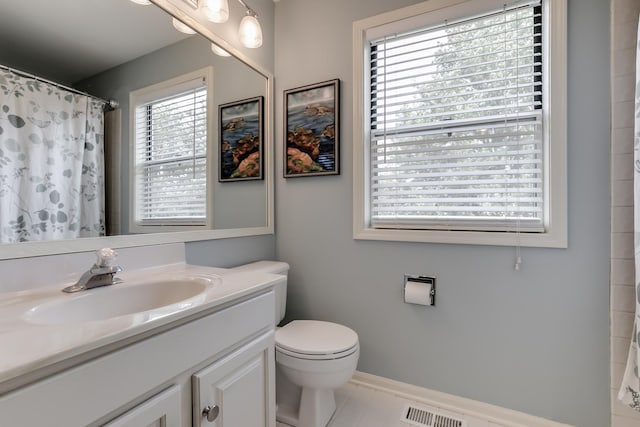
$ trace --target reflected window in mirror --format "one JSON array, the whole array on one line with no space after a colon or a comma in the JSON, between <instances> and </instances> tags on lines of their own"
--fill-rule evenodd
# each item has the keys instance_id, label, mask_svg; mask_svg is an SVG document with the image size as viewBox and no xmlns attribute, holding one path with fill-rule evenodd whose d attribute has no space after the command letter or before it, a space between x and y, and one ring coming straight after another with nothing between
<instances>
[{"instance_id":1,"label":"reflected window in mirror","mask_svg":"<svg viewBox=\"0 0 640 427\"><path fill-rule=\"evenodd\" d=\"M208 186L207 171L211 170L211 153L207 152L210 129L208 118L212 115L210 110L212 66L134 91L130 94L133 117L130 122L133 145L131 177L134 177L131 192L134 218L130 222L132 232L142 233L146 232L193 229L211 227L211 190Z\"/></svg>"}]
</instances>

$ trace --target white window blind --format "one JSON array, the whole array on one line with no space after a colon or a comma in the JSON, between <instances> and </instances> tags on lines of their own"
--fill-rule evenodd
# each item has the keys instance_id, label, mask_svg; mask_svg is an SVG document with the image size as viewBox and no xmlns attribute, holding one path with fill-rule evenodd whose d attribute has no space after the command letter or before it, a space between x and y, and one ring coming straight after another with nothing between
<instances>
[{"instance_id":1,"label":"white window blind","mask_svg":"<svg viewBox=\"0 0 640 427\"><path fill-rule=\"evenodd\" d=\"M136 222L146 225L192 225L205 224L207 212L206 181L207 158L206 151L207 131L207 90L203 79L197 79L144 97L135 110L135 132L136 186L135 190ZM162 98L148 100L160 96Z\"/></svg>"},{"instance_id":2,"label":"white window blind","mask_svg":"<svg viewBox=\"0 0 640 427\"><path fill-rule=\"evenodd\" d=\"M378 228L516 231L544 232L544 159L542 95L542 14L540 1L514 4L485 14L407 33L396 34L370 41L370 71L369 208L371 227Z\"/></svg>"}]
</instances>

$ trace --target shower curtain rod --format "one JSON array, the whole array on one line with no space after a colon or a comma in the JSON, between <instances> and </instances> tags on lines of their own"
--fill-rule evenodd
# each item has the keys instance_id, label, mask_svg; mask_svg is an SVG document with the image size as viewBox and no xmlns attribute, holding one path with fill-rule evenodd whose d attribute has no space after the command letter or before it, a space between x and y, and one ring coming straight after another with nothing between
<instances>
[{"instance_id":1,"label":"shower curtain rod","mask_svg":"<svg viewBox=\"0 0 640 427\"><path fill-rule=\"evenodd\" d=\"M72 92L76 94L87 96L102 102L109 106L110 108L114 109L118 108L119 104L116 100L105 100L90 94L65 85L40 77L30 73L0 64L0 68L5 69L9 71L19 75L46 83L50 84L64 90Z\"/></svg>"}]
</instances>

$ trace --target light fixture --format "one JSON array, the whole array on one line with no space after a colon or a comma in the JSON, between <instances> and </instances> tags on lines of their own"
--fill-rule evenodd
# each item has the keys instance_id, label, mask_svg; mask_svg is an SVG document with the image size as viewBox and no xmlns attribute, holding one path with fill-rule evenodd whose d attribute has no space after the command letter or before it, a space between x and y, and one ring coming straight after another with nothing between
<instances>
[{"instance_id":1,"label":"light fixture","mask_svg":"<svg viewBox=\"0 0 640 427\"><path fill-rule=\"evenodd\" d=\"M222 48L213 43L212 42L211 47L212 52L219 56L225 57L229 57L232 55L231 54Z\"/></svg>"},{"instance_id":2,"label":"light fixture","mask_svg":"<svg viewBox=\"0 0 640 427\"><path fill-rule=\"evenodd\" d=\"M186 34L194 34L196 33L193 29L182 22L175 18L172 18L172 23L174 28L179 31Z\"/></svg>"},{"instance_id":3,"label":"light fixture","mask_svg":"<svg viewBox=\"0 0 640 427\"><path fill-rule=\"evenodd\" d=\"M215 23L223 23L227 21L229 17L229 9L228 0L204 0L203 5L202 11L208 20Z\"/></svg>"},{"instance_id":4,"label":"light fixture","mask_svg":"<svg viewBox=\"0 0 640 427\"><path fill-rule=\"evenodd\" d=\"M260 24L257 18L257 14L242 0L238 0L247 10L246 14L242 19L239 28L239 38L243 45L248 48L257 48L261 46L263 41L262 36L262 32Z\"/></svg>"},{"instance_id":5,"label":"light fixture","mask_svg":"<svg viewBox=\"0 0 640 427\"><path fill-rule=\"evenodd\" d=\"M263 42L263 38L261 26L259 22L257 13L242 0L237 0L246 10L246 14L241 20L238 31L238 34L241 44L248 48L257 48L262 46ZM229 7L228 0L200 0L201 11L209 21L216 23L225 23L229 18ZM172 21L174 28L186 34L196 34L195 30L174 17ZM228 52L218 46L212 44L211 48L213 52L221 56L231 56ZM150 0L130 0L136 2L147 2Z\"/></svg>"},{"instance_id":6,"label":"light fixture","mask_svg":"<svg viewBox=\"0 0 640 427\"><path fill-rule=\"evenodd\" d=\"M149 0L130 0L134 3L141 5L150 5L151 3L151 1Z\"/></svg>"}]
</instances>

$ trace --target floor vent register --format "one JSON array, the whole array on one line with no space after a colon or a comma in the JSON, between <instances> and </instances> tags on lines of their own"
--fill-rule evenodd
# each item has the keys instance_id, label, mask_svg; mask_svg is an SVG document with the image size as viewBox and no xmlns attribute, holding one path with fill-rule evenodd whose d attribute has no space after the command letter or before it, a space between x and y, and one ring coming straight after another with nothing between
<instances>
[{"instance_id":1,"label":"floor vent register","mask_svg":"<svg viewBox=\"0 0 640 427\"><path fill-rule=\"evenodd\" d=\"M443 415L428 409L419 407L411 404L406 406L403 412L402 421L408 424L421 427L467 427L466 421L462 419L452 417L447 415Z\"/></svg>"}]
</instances>

